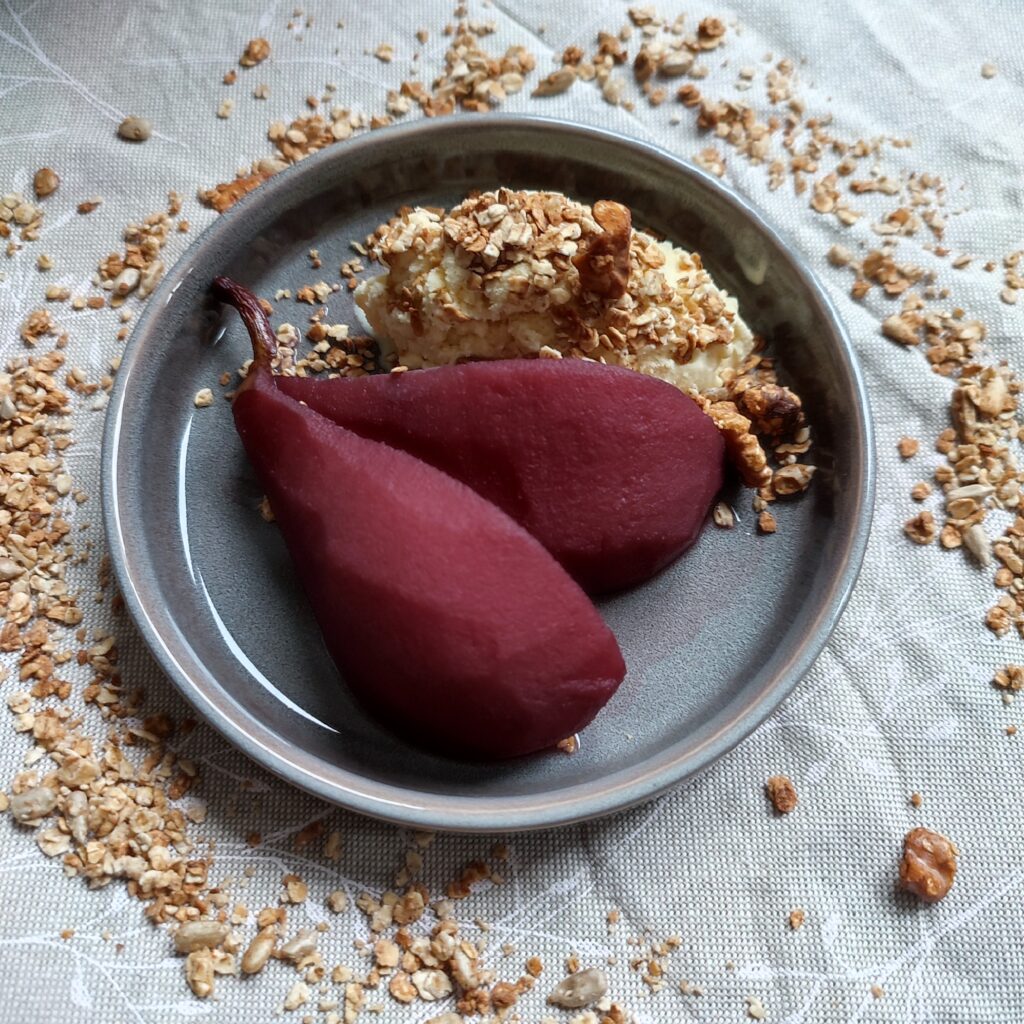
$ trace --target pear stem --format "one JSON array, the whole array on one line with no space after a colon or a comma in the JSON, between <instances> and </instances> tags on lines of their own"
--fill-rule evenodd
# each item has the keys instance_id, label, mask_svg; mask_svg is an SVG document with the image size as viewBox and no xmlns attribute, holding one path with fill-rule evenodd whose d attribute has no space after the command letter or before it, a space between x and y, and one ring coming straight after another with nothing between
<instances>
[{"instance_id":1,"label":"pear stem","mask_svg":"<svg viewBox=\"0 0 1024 1024\"><path fill-rule=\"evenodd\" d=\"M268 316L259 299L250 289L227 277L219 276L212 281L212 289L215 296L221 301L235 308L239 314L248 332L252 344L254 367L273 372L272 361L277 353L277 341Z\"/></svg>"}]
</instances>

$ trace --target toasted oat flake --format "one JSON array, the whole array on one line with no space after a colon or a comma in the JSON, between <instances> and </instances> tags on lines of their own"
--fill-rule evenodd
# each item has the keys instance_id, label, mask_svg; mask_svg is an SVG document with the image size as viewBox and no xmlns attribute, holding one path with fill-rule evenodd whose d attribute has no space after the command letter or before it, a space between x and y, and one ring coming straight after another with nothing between
<instances>
[{"instance_id":1,"label":"toasted oat flake","mask_svg":"<svg viewBox=\"0 0 1024 1024\"><path fill-rule=\"evenodd\" d=\"M771 484L772 491L778 497L790 497L806 490L813 478L815 471L815 467L794 462L782 467L774 472Z\"/></svg>"},{"instance_id":2,"label":"toasted oat flake","mask_svg":"<svg viewBox=\"0 0 1024 1024\"><path fill-rule=\"evenodd\" d=\"M830 247L827 255L830 263L836 266L846 266L854 261L854 254L845 246L839 244L835 244Z\"/></svg>"},{"instance_id":3,"label":"toasted oat flake","mask_svg":"<svg viewBox=\"0 0 1024 1024\"><path fill-rule=\"evenodd\" d=\"M905 436L900 438L897 444L897 448L901 458L908 459L917 454L920 446L919 440L915 438Z\"/></svg>"},{"instance_id":4,"label":"toasted oat flake","mask_svg":"<svg viewBox=\"0 0 1024 1024\"><path fill-rule=\"evenodd\" d=\"M285 889L286 898L289 902L298 904L305 902L308 897L309 893L308 885L299 877L293 874L289 874L284 877L283 882Z\"/></svg>"},{"instance_id":5,"label":"toasted oat flake","mask_svg":"<svg viewBox=\"0 0 1024 1024\"><path fill-rule=\"evenodd\" d=\"M746 1013L749 1019L760 1020L766 1019L766 1011L761 999L757 996L749 995L744 997L744 1001L746 1006Z\"/></svg>"},{"instance_id":6,"label":"toasted oat flake","mask_svg":"<svg viewBox=\"0 0 1024 1024\"><path fill-rule=\"evenodd\" d=\"M541 80L530 94L534 97L542 97L563 94L573 85L577 78L575 70L571 67L566 66L558 69Z\"/></svg>"}]
</instances>

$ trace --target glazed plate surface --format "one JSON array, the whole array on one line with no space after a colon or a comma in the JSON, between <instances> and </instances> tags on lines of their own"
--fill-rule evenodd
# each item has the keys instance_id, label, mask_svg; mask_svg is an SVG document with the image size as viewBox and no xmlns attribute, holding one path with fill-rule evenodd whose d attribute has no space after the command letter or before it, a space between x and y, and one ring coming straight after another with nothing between
<instances>
[{"instance_id":1,"label":"glazed plate surface","mask_svg":"<svg viewBox=\"0 0 1024 1024\"><path fill-rule=\"evenodd\" d=\"M657 149L589 128L532 117L451 117L378 131L323 151L276 176L219 219L169 272L127 346L109 411L103 453L105 518L112 561L129 610L162 667L203 716L257 761L296 785L354 810L417 827L481 831L545 827L600 815L640 802L711 764L766 718L807 670L835 625L859 568L868 532L873 485L873 454L864 389L847 339L828 301L801 262L746 204L707 176ZM355 254L350 247L405 204L450 206L472 190L502 186L562 191L579 200L615 199L631 207L635 221L700 254L717 282L737 296L746 322L767 338L782 379L803 396L815 443L811 456L819 471L808 494L779 511L780 531L770 538L755 534L749 492L725 493L741 520L733 531L710 527L680 562L642 587L599 605L618 638L630 671L618 694L584 733L576 755L553 753L511 763L467 764L410 747L365 715L347 692L328 656L276 529L256 512L261 493L238 441L217 377L242 365L250 350L238 318L209 299L209 282L227 273L263 295L337 277L337 267ZM327 322L357 326L349 291L329 297ZM274 317L304 328L312 307L282 300ZM192 398L207 386L218 396L211 408L196 409ZM309 249L319 249L323 268L309 269Z\"/></svg>"}]
</instances>

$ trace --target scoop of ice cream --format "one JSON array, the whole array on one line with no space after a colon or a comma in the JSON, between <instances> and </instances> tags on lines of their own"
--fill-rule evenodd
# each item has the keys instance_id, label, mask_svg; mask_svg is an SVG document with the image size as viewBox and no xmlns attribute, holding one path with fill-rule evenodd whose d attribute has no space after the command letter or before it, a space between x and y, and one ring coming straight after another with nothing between
<instances>
[{"instance_id":1,"label":"scoop of ice cream","mask_svg":"<svg viewBox=\"0 0 1024 1024\"><path fill-rule=\"evenodd\" d=\"M726 374L738 371L754 346L753 336L738 315L735 300L716 286L696 255L631 228L628 209L606 201L587 206L558 193L499 190L473 196L447 212L419 207L407 210L379 229L371 242L372 252L387 271L359 286L354 296L381 344L392 349L396 361L412 368L447 364L472 358L585 357L659 376L694 395L722 386Z\"/></svg>"}]
</instances>

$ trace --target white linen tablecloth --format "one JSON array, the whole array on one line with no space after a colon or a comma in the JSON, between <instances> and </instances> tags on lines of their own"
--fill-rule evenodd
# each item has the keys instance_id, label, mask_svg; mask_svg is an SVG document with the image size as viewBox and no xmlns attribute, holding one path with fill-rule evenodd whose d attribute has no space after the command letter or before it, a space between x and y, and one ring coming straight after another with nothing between
<instances>
[{"instance_id":1,"label":"white linen tablecloth","mask_svg":"<svg viewBox=\"0 0 1024 1024\"><path fill-rule=\"evenodd\" d=\"M895 345L880 334L879 319L898 308L875 291L861 304L849 298L850 277L824 259L832 243L877 245L867 217L849 229L813 212L789 184L769 192L765 170L727 154L726 183L753 201L818 270L846 319L868 381L878 440L879 490L872 537L862 576L838 629L809 675L775 716L709 772L652 803L606 820L540 834L510 836L506 885L486 888L459 905L459 919L491 922L491 959L501 971L503 942L542 957L549 969L520 1009L526 1023L545 1016L544 998L569 954L609 966L612 995L646 1022L746 1020L745 996L758 996L771 1022L1024 1022L1024 818L1020 742L1003 731L1020 715L990 685L997 667L1024 660L1020 639L994 637L982 623L994 595L990 578L957 554L908 544L901 527L914 510L908 488L940 462L931 442L947 424L948 381L930 373L920 352ZM201 3L0 0L0 191L30 194L33 171L48 164L62 176L60 190L46 202L42 238L0 263L0 344L5 360L23 353L17 327L53 281L86 287L100 257L119 248L123 225L163 207L169 188L183 194L192 233L171 237L166 253L173 260L215 215L197 203L195 193L268 152L267 123L301 115L306 96L337 82L338 103L371 113L382 112L385 90L399 86L415 48L427 80L439 69L454 5L301 1L302 16L274 0ZM661 7L670 20L685 10L689 28L710 13L727 22L727 44L707 56L702 92L764 106L764 54L793 58L807 111L831 112L844 137L910 137L914 144L879 156L889 174L932 170L948 184L951 210L945 244L979 258L960 271L923 250L929 232L901 240L900 257L937 268L950 300L985 320L994 354L1022 365L1021 308L999 302L1002 270L986 274L981 265L1021 247L1024 83L1020 3L751 2L729 8ZM296 975L274 964L253 980L220 979L215 1001L192 998L165 932L152 928L119 882L94 892L62 871L8 815L0 815L0 1020L87 1022L261 1021L272 1018ZM410 843L403 831L330 808L270 777L202 725L184 745L201 769L208 819L195 833L216 841L214 875L256 867L245 899L254 908L275 900L282 874L295 870L310 883L311 899L290 920L318 920L325 893L341 884L352 892L386 890ZM497 23L489 50L520 42L537 54L538 71L501 109L569 117L656 142L688 159L709 143L680 103L649 107L627 73L633 112L605 104L596 89L579 82L564 96L531 100L529 89L570 42L592 51L598 30L627 22L625 3L510 1L471 5L470 16ZM930 908L893 891L902 837L917 823L937 829L960 844L961 868L950 897ZM102 415L82 402L67 463L89 500L73 514L96 547L81 584L86 593L103 547L98 472ZM56 310L70 334L69 360L96 380L118 350L116 312ZM123 617L116 623L123 675L147 691L147 710L188 711ZM665 990L652 997L630 964L628 937L682 937L668 964ZM426 878L437 886L492 846L493 838L439 836L426 856ZM294 833L318 817L344 837L339 865L294 849ZM329 962L353 962L352 940L367 935L362 915L350 908L320 940ZM254 35L271 41L273 57L229 89L220 80ZM778 771L793 777L801 799L795 814L774 817L762 784ZM0 786L18 770L30 743L0 718ZM127 113L149 117L156 134L142 146L118 140L114 128ZM381 993L381 1024L427 1020L430 1006L402 1007ZM922 439L922 454L910 465L896 455L902 434ZM734 92L739 67L758 68L754 89ZM90 609L86 626L110 625L109 603ZM396 46L396 60L384 64L371 54L382 41ZM791 932L786 919L793 906L806 909L806 925ZM74 204L95 194L104 204L86 218ZM229 120L214 116L225 95L238 101ZM682 977L705 989L699 998L678 993ZM47 275L34 266L44 250L57 264ZM623 922L610 934L604 916L619 907ZM269 85L268 100L251 98L256 81ZM421 47L412 35L421 25L432 33Z\"/></svg>"}]
</instances>

